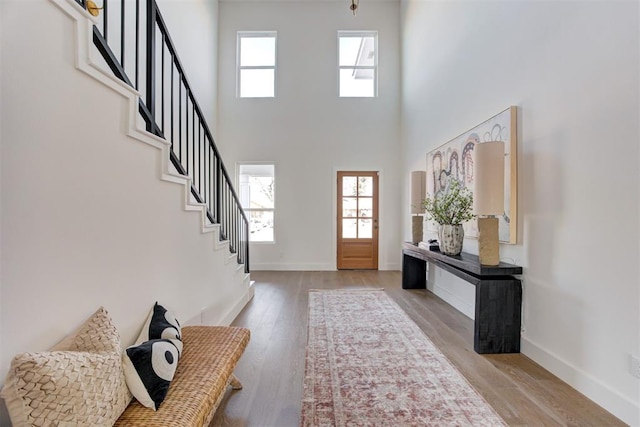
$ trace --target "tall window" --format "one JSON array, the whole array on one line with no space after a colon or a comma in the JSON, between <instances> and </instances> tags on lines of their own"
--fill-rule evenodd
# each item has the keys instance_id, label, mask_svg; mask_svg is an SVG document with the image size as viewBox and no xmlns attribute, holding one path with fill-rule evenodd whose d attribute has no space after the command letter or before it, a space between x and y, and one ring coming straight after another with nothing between
<instances>
[{"instance_id":1,"label":"tall window","mask_svg":"<svg viewBox=\"0 0 640 427\"><path fill-rule=\"evenodd\" d=\"M239 164L238 172L239 174L239 197L244 210L248 217L250 224L250 241L255 242L274 242L275 184L275 168L273 164L253 163Z\"/></svg>"},{"instance_id":2,"label":"tall window","mask_svg":"<svg viewBox=\"0 0 640 427\"><path fill-rule=\"evenodd\" d=\"M238 32L237 41L237 96L244 98L262 98L275 96L276 50L276 31L261 32Z\"/></svg>"},{"instance_id":3,"label":"tall window","mask_svg":"<svg viewBox=\"0 0 640 427\"><path fill-rule=\"evenodd\" d=\"M358 32L352 31L339 31L338 34L339 94L340 97L377 97L377 31Z\"/></svg>"}]
</instances>

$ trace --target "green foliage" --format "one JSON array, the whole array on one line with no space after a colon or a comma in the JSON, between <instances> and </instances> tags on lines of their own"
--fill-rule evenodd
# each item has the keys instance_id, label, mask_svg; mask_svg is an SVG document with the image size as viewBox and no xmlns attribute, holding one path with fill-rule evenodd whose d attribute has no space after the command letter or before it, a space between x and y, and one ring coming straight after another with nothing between
<instances>
[{"instance_id":1,"label":"green foliage","mask_svg":"<svg viewBox=\"0 0 640 427\"><path fill-rule=\"evenodd\" d=\"M473 195L467 188L462 186L458 180L451 180L445 191L440 192L433 198L428 198L423 201L423 205L428 215L428 218L442 225L447 224L456 225L461 224L472 219L477 215L472 214L473 200Z\"/></svg>"}]
</instances>

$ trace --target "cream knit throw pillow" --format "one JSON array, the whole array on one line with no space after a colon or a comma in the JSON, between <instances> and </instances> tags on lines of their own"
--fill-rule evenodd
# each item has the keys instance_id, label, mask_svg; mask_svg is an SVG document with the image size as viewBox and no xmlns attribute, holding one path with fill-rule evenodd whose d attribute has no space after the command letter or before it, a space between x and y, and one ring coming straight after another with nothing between
<instances>
[{"instance_id":1,"label":"cream knit throw pillow","mask_svg":"<svg viewBox=\"0 0 640 427\"><path fill-rule=\"evenodd\" d=\"M130 402L131 396L126 386L122 367L119 335L108 314L105 309L101 308L82 325L77 332L56 345L51 351L36 353L21 353L14 358L1 395L5 400L14 427L35 426L112 426Z\"/></svg>"}]
</instances>

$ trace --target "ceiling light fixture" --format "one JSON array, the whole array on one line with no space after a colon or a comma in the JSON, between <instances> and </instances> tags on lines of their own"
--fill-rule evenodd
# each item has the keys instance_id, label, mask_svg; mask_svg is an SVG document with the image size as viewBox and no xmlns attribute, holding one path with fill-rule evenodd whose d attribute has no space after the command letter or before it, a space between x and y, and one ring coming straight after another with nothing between
<instances>
[{"instance_id":1,"label":"ceiling light fixture","mask_svg":"<svg viewBox=\"0 0 640 427\"><path fill-rule=\"evenodd\" d=\"M359 3L359 0L351 0L350 10L352 11L354 16L356 16L357 11Z\"/></svg>"}]
</instances>

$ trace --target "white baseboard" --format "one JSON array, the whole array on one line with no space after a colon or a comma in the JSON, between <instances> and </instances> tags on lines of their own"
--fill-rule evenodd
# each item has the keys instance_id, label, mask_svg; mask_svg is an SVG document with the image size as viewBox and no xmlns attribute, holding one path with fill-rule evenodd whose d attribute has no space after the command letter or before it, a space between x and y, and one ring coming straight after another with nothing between
<instances>
[{"instance_id":1,"label":"white baseboard","mask_svg":"<svg viewBox=\"0 0 640 427\"><path fill-rule=\"evenodd\" d=\"M260 270L265 271L336 271L335 264L321 263L257 263L251 262L251 270L260 271ZM379 271L399 271L401 268L399 263L387 263L379 267Z\"/></svg>"},{"instance_id":2,"label":"white baseboard","mask_svg":"<svg viewBox=\"0 0 640 427\"><path fill-rule=\"evenodd\" d=\"M623 421L631 426L640 426L640 406L630 398L622 395L586 372L564 360L523 335L521 341L521 353L530 358L590 399Z\"/></svg>"},{"instance_id":3,"label":"white baseboard","mask_svg":"<svg viewBox=\"0 0 640 427\"><path fill-rule=\"evenodd\" d=\"M250 265L252 271L335 271L335 266L330 264L322 263L257 263L251 262Z\"/></svg>"},{"instance_id":4,"label":"white baseboard","mask_svg":"<svg viewBox=\"0 0 640 427\"><path fill-rule=\"evenodd\" d=\"M247 291L227 312L221 319L219 324L227 326L230 325L248 303L250 302L254 295L254 287L252 283Z\"/></svg>"},{"instance_id":5,"label":"white baseboard","mask_svg":"<svg viewBox=\"0 0 640 427\"><path fill-rule=\"evenodd\" d=\"M253 281L250 286L247 290L221 317L217 315L219 309L211 307L203 310L195 316L182 323L181 321L182 326L214 325L215 326L229 326L243 309L254 296L254 290Z\"/></svg>"},{"instance_id":6,"label":"white baseboard","mask_svg":"<svg viewBox=\"0 0 640 427\"><path fill-rule=\"evenodd\" d=\"M394 262L396 263L387 263L380 266L379 265L379 270L384 271L399 271L401 270L401 266L399 262Z\"/></svg>"}]
</instances>

